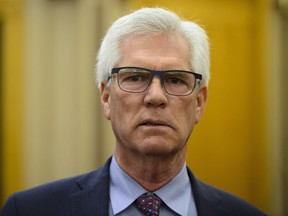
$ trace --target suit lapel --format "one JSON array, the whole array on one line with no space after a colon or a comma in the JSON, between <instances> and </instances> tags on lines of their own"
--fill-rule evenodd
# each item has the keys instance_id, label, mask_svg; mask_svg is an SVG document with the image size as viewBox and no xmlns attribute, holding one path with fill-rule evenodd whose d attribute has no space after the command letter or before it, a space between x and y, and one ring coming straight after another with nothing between
<instances>
[{"instance_id":1,"label":"suit lapel","mask_svg":"<svg viewBox=\"0 0 288 216\"><path fill-rule=\"evenodd\" d=\"M71 214L73 216L99 216L108 215L109 203L109 184L110 182L109 169L111 161L111 157L103 167L84 176L77 181L77 186L71 194L70 196ZM196 179L192 173L189 168L187 168L189 177L191 182L193 193L198 214L198 216L204 216L208 215L219 216L230 215L230 213L225 209L221 206L222 199L215 193L211 190L211 186L209 186L202 182Z\"/></svg>"},{"instance_id":2,"label":"suit lapel","mask_svg":"<svg viewBox=\"0 0 288 216\"><path fill-rule=\"evenodd\" d=\"M109 171L110 163L111 159L109 159L103 167L87 175L80 179L77 183L78 188L70 195L71 213L72 216L99 216L108 215L109 201Z\"/></svg>"}]
</instances>

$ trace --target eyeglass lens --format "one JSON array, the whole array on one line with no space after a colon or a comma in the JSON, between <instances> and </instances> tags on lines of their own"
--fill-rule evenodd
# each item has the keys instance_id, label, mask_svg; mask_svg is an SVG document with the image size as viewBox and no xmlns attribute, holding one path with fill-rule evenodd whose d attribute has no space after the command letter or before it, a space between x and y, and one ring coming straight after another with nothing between
<instances>
[{"instance_id":1,"label":"eyeglass lens","mask_svg":"<svg viewBox=\"0 0 288 216\"><path fill-rule=\"evenodd\" d=\"M118 73L118 80L119 86L123 91L138 93L143 92L147 89L155 75L152 71L136 68L121 68ZM193 90L196 82L195 76L191 73L182 71L166 71L155 74L160 76L161 82L165 89L168 94L177 95L186 95L190 94Z\"/></svg>"}]
</instances>

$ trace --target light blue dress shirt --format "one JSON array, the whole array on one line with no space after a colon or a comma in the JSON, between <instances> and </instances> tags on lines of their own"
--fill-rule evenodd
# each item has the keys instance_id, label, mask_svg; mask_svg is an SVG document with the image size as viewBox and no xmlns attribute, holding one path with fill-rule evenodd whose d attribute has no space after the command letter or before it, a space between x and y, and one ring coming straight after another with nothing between
<instances>
[{"instance_id":1,"label":"light blue dress shirt","mask_svg":"<svg viewBox=\"0 0 288 216\"><path fill-rule=\"evenodd\" d=\"M134 203L134 202L141 194L148 192L132 178L122 169L120 167L113 156L110 168L110 193L109 216L140 216L141 214ZM163 201L164 205L162 204L160 211L160 215L167 216L197 216L197 212L190 182L186 167L186 164L184 166L178 175L173 178L170 182L158 190L153 192Z\"/></svg>"}]
</instances>

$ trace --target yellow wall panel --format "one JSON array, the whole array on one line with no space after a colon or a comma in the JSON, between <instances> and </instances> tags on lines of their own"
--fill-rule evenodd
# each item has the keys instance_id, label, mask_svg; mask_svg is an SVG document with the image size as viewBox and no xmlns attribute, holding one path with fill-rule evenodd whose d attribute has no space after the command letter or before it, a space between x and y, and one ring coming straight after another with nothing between
<instances>
[{"instance_id":1,"label":"yellow wall panel","mask_svg":"<svg viewBox=\"0 0 288 216\"><path fill-rule=\"evenodd\" d=\"M21 54L22 48L21 37L22 33L21 28L21 13L20 2L16 1L0 1L0 9L2 25L2 40L3 47L2 54L3 52L2 67L2 81L1 79L3 104L2 109L3 113L1 113L3 121L2 126L3 130L2 132L3 136L2 138L3 142L1 160L3 171L2 176L2 186L3 197L1 197L0 202L3 202L9 194L18 190L21 188L21 166L20 162L21 154L21 131L22 115L21 111L22 77L22 58Z\"/></svg>"}]
</instances>

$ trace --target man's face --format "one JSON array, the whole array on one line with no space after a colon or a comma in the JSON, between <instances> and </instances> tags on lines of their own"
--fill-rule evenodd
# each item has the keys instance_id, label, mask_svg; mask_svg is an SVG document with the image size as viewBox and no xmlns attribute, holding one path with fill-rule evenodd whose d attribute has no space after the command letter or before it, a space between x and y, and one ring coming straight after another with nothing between
<instances>
[{"instance_id":1,"label":"man's face","mask_svg":"<svg viewBox=\"0 0 288 216\"><path fill-rule=\"evenodd\" d=\"M186 151L186 143L194 126L199 120L203 111L207 96L207 88L197 86L191 94L187 96L173 96L166 93L161 84L159 76L154 77L152 83L146 91L142 93L130 93L122 91L119 87L117 81L117 76L114 74L111 81L111 86L107 88L106 83L102 83L101 90L101 99L105 117L111 121L112 126L116 139L116 153L121 152L127 155L131 154L151 156L165 156ZM148 36L130 36L123 40L120 47L121 57L117 67L134 66L158 71L175 69L191 71L189 47L187 42L180 36L176 34L164 34L166 35Z\"/></svg>"}]
</instances>

